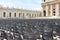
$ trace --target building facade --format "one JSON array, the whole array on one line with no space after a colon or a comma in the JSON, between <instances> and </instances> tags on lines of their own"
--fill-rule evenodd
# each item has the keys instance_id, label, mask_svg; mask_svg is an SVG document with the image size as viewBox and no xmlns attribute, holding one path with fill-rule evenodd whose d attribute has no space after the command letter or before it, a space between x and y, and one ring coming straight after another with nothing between
<instances>
[{"instance_id":1,"label":"building facade","mask_svg":"<svg viewBox=\"0 0 60 40\"><path fill-rule=\"evenodd\" d=\"M42 12L43 16L54 17L59 17L60 15L60 0L42 0L42 5L43 11Z\"/></svg>"},{"instance_id":2,"label":"building facade","mask_svg":"<svg viewBox=\"0 0 60 40\"><path fill-rule=\"evenodd\" d=\"M15 18L20 19L33 19L31 18L36 19L44 19L48 18L52 19L53 18L58 18L56 19L60 18L59 15L60 17L60 1L58 0L42 0L42 4L41 2L42 6L42 10L38 11L30 10L23 9L15 8L4 7L0 6L0 19L6 19L11 18L11 19Z\"/></svg>"},{"instance_id":3,"label":"building facade","mask_svg":"<svg viewBox=\"0 0 60 40\"><path fill-rule=\"evenodd\" d=\"M13 18L11 19L15 18L20 19L25 19L23 18L27 19L25 18L29 19L27 18L33 18L41 16L41 15L40 11L28 10L24 9L12 8L4 7L0 7L0 18L3 19Z\"/></svg>"}]
</instances>

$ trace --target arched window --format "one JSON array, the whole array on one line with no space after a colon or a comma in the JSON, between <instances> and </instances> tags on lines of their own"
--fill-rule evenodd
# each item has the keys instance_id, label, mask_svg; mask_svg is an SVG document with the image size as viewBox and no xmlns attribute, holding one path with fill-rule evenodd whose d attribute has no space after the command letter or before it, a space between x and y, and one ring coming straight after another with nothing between
<instances>
[{"instance_id":1,"label":"arched window","mask_svg":"<svg viewBox=\"0 0 60 40\"><path fill-rule=\"evenodd\" d=\"M3 12L3 17L6 17L6 12Z\"/></svg>"},{"instance_id":2,"label":"arched window","mask_svg":"<svg viewBox=\"0 0 60 40\"><path fill-rule=\"evenodd\" d=\"M9 17L11 17L11 11L9 14Z\"/></svg>"},{"instance_id":3,"label":"arched window","mask_svg":"<svg viewBox=\"0 0 60 40\"><path fill-rule=\"evenodd\" d=\"M19 18L21 15L21 13L19 13Z\"/></svg>"},{"instance_id":4,"label":"arched window","mask_svg":"<svg viewBox=\"0 0 60 40\"><path fill-rule=\"evenodd\" d=\"M44 16L46 16L46 11L44 9Z\"/></svg>"},{"instance_id":5,"label":"arched window","mask_svg":"<svg viewBox=\"0 0 60 40\"><path fill-rule=\"evenodd\" d=\"M16 13L14 13L14 17L16 17Z\"/></svg>"}]
</instances>

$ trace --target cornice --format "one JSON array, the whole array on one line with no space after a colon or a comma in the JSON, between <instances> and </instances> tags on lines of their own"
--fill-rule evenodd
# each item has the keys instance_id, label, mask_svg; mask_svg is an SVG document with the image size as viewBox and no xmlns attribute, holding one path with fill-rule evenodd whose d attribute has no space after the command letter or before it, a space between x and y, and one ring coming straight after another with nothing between
<instances>
[{"instance_id":1,"label":"cornice","mask_svg":"<svg viewBox=\"0 0 60 40\"><path fill-rule=\"evenodd\" d=\"M43 6L47 5L51 5L55 4L60 3L60 1L59 0L57 1L53 1L42 3L42 6L45 5Z\"/></svg>"},{"instance_id":2,"label":"cornice","mask_svg":"<svg viewBox=\"0 0 60 40\"><path fill-rule=\"evenodd\" d=\"M15 8L11 7L13 8L5 7L0 7L0 9L9 10L13 10L20 11L24 11L35 12L39 12L41 10L32 10L20 8Z\"/></svg>"}]
</instances>

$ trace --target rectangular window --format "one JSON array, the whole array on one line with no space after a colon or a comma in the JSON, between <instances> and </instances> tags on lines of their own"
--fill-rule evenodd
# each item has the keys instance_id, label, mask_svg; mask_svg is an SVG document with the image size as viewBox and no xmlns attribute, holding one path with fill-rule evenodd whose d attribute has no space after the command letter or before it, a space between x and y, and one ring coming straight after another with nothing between
<instances>
[{"instance_id":1,"label":"rectangular window","mask_svg":"<svg viewBox=\"0 0 60 40\"><path fill-rule=\"evenodd\" d=\"M9 13L9 17L11 17L11 13Z\"/></svg>"},{"instance_id":2,"label":"rectangular window","mask_svg":"<svg viewBox=\"0 0 60 40\"><path fill-rule=\"evenodd\" d=\"M24 14L23 12L23 16L24 18Z\"/></svg>"},{"instance_id":3,"label":"rectangular window","mask_svg":"<svg viewBox=\"0 0 60 40\"><path fill-rule=\"evenodd\" d=\"M53 16L55 16L55 11L53 11Z\"/></svg>"},{"instance_id":4,"label":"rectangular window","mask_svg":"<svg viewBox=\"0 0 60 40\"><path fill-rule=\"evenodd\" d=\"M16 13L14 13L14 17L16 17Z\"/></svg>"},{"instance_id":5,"label":"rectangular window","mask_svg":"<svg viewBox=\"0 0 60 40\"><path fill-rule=\"evenodd\" d=\"M21 15L21 13L19 13L19 18Z\"/></svg>"},{"instance_id":6,"label":"rectangular window","mask_svg":"<svg viewBox=\"0 0 60 40\"><path fill-rule=\"evenodd\" d=\"M3 17L6 17L6 13L4 11L3 13Z\"/></svg>"}]
</instances>

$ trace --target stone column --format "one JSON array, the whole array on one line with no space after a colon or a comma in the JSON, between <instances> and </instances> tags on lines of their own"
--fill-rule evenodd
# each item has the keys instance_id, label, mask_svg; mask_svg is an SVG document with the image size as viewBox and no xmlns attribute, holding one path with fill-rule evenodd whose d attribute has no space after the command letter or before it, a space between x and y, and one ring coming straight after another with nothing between
<instances>
[{"instance_id":1,"label":"stone column","mask_svg":"<svg viewBox=\"0 0 60 40\"><path fill-rule=\"evenodd\" d=\"M53 15L52 16L53 11L52 7L54 6L50 5L50 12L52 17Z\"/></svg>"},{"instance_id":2,"label":"stone column","mask_svg":"<svg viewBox=\"0 0 60 40\"><path fill-rule=\"evenodd\" d=\"M47 4L46 9L46 16L48 16L48 12L49 14L48 9L49 8Z\"/></svg>"},{"instance_id":3,"label":"stone column","mask_svg":"<svg viewBox=\"0 0 60 40\"><path fill-rule=\"evenodd\" d=\"M56 16L59 16L59 4L56 4Z\"/></svg>"},{"instance_id":4,"label":"stone column","mask_svg":"<svg viewBox=\"0 0 60 40\"><path fill-rule=\"evenodd\" d=\"M42 15L44 18L44 10L47 8L44 6L42 6Z\"/></svg>"},{"instance_id":5,"label":"stone column","mask_svg":"<svg viewBox=\"0 0 60 40\"><path fill-rule=\"evenodd\" d=\"M43 11L44 11L42 6L42 10L41 12L42 16L44 16L44 12Z\"/></svg>"}]
</instances>

